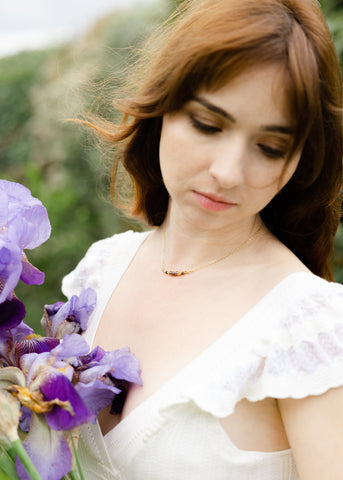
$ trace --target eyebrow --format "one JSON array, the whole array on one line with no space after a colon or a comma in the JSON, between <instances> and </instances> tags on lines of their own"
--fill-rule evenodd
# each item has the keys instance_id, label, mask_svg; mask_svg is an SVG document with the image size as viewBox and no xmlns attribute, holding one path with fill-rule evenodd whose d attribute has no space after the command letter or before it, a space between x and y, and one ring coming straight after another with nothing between
<instances>
[{"instance_id":1,"label":"eyebrow","mask_svg":"<svg viewBox=\"0 0 343 480\"><path fill-rule=\"evenodd\" d=\"M237 123L234 117L226 111L220 107L209 102L203 98L194 96L192 100L200 104L210 111L211 111L234 123ZM286 126L276 125L264 125L266 126L261 126L261 130L268 132L285 134L290 135L294 135L294 129L290 127Z\"/></svg>"}]
</instances>

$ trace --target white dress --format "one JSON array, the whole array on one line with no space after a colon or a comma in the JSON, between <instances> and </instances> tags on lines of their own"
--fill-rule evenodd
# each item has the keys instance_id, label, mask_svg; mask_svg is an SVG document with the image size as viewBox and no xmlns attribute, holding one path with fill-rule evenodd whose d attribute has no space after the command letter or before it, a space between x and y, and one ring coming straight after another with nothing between
<instances>
[{"instance_id":1,"label":"white dress","mask_svg":"<svg viewBox=\"0 0 343 480\"><path fill-rule=\"evenodd\" d=\"M258 401L267 398L302 398L306 396L322 394L330 388L343 385L343 285L328 282L310 273L301 272L290 275L280 282L229 330L157 391L132 411L112 430L103 437L98 424L81 426L79 452L86 480L298 480L298 476L291 449L273 452L243 451L236 447L223 429L219 419L230 415L240 400ZM63 280L63 291L69 297L87 286L95 289L98 296L97 306L90 319L86 340L92 345L100 318L113 291L147 234L129 231L95 243L91 247L76 269Z\"/></svg>"}]
</instances>

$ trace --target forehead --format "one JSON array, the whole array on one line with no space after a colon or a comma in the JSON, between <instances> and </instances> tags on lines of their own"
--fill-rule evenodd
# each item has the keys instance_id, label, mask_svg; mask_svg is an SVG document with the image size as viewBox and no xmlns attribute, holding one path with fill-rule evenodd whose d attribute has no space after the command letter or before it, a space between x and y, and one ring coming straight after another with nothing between
<instances>
[{"instance_id":1,"label":"forehead","mask_svg":"<svg viewBox=\"0 0 343 480\"><path fill-rule=\"evenodd\" d=\"M204 97L209 101L228 111L233 115L237 114L248 120L254 112L254 118L256 117L256 113L260 112L261 121L268 123L293 123L292 115L290 109L289 92L288 83L283 69L276 65L268 65L259 67L251 68L231 78L230 77L217 88L200 88L196 94L197 97Z\"/></svg>"}]
</instances>

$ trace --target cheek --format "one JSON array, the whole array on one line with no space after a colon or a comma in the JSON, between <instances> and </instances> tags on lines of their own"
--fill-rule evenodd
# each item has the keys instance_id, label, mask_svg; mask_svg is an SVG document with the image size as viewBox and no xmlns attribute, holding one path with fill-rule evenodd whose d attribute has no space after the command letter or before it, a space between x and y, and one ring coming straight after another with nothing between
<instances>
[{"instance_id":1,"label":"cheek","mask_svg":"<svg viewBox=\"0 0 343 480\"><path fill-rule=\"evenodd\" d=\"M163 122L161 134L159 150L160 166L163 178L165 183L175 180L180 180L184 179L187 170L195 163L191 161L190 152L193 152L195 148L194 142L187 129L187 124L180 118L176 115L174 116L166 116Z\"/></svg>"},{"instance_id":2,"label":"cheek","mask_svg":"<svg viewBox=\"0 0 343 480\"><path fill-rule=\"evenodd\" d=\"M258 190L269 190L274 191L275 195L284 186L292 175L292 171L282 163L270 163L262 166L259 164L255 165L255 168L250 168L246 176L246 183L248 187Z\"/></svg>"},{"instance_id":3,"label":"cheek","mask_svg":"<svg viewBox=\"0 0 343 480\"><path fill-rule=\"evenodd\" d=\"M174 116L168 115L163 119L163 122L161 132L159 152L160 156L160 162L164 163L168 162L169 158L176 157L177 153L180 148L180 141L182 141L182 136L180 136L180 129L176 120Z\"/></svg>"},{"instance_id":4,"label":"cheek","mask_svg":"<svg viewBox=\"0 0 343 480\"><path fill-rule=\"evenodd\" d=\"M160 167L163 180L167 190L169 186L177 181L180 171L181 164L180 160L182 157L180 150L180 139L178 134L171 121L164 122L161 134L159 153Z\"/></svg>"}]
</instances>

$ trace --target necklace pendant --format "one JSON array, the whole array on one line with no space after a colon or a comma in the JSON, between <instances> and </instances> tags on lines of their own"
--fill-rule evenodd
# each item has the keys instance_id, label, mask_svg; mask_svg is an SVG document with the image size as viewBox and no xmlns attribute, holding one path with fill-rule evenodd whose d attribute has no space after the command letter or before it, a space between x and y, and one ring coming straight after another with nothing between
<instances>
[{"instance_id":1,"label":"necklace pendant","mask_svg":"<svg viewBox=\"0 0 343 480\"><path fill-rule=\"evenodd\" d=\"M163 270L163 271L166 275L173 276L180 276L184 275L188 273L187 271L179 271L167 270Z\"/></svg>"},{"instance_id":2,"label":"necklace pendant","mask_svg":"<svg viewBox=\"0 0 343 480\"><path fill-rule=\"evenodd\" d=\"M166 270L164 266L165 265L164 261L165 257L165 242L166 230L164 227L163 232L162 257L161 258L161 271L165 274L169 276L176 277L187 275L191 273L195 272L206 267L209 267L223 260L232 255L240 250L254 239L258 235L262 228L263 223L261 223L260 227L242 243L221 257L218 258L194 268L189 270Z\"/></svg>"}]
</instances>

